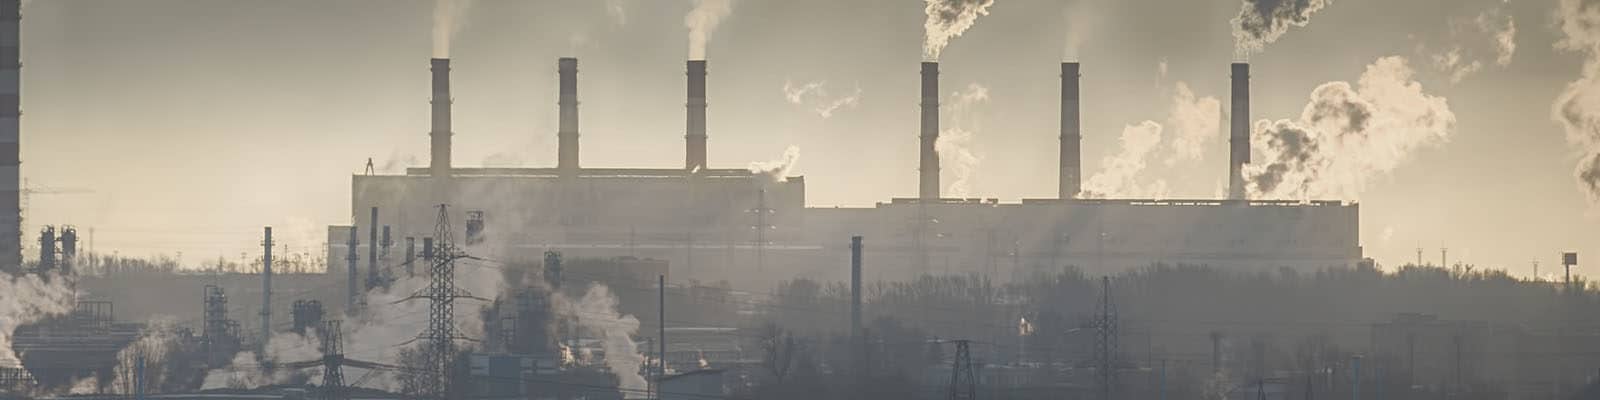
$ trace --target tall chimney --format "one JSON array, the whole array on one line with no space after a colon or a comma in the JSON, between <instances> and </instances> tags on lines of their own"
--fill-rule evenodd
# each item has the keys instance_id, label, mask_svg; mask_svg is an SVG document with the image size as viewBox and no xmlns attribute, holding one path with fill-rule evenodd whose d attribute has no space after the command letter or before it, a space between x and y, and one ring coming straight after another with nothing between
<instances>
[{"instance_id":1,"label":"tall chimney","mask_svg":"<svg viewBox=\"0 0 1600 400\"><path fill-rule=\"evenodd\" d=\"M1233 63L1231 67L1232 89L1232 103L1230 129L1230 156L1229 172L1230 176L1229 199L1234 200L1242 200L1246 198L1245 184L1242 173L1243 166L1250 162L1251 155L1250 142L1250 110L1249 63Z\"/></svg>"},{"instance_id":2,"label":"tall chimney","mask_svg":"<svg viewBox=\"0 0 1600 400\"><path fill-rule=\"evenodd\" d=\"M20 190L20 157L19 144L20 122L20 46L21 0L0 0L0 271L19 272L22 264Z\"/></svg>"},{"instance_id":3,"label":"tall chimney","mask_svg":"<svg viewBox=\"0 0 1600 400\"><path fill-rule=\"evenodd\" d=\"M921 67L921 97L920 170L919 200L935 200L940 198L940 162L936 147L940 129L939 112L939 71L937 62L922 62Z\"/></svg>"},{"instance_id":4,"label":"tall chimney","mask_svg":"<svg viewBox=\"0 0 1600 400\"><path fill-rule=\"evenodd\" d=\"M687 105L686 150L686 170L693 171L704 170L707 164L706 157L707 152L706 147L706 110L707 106L706 95L706 82L707 68L705 60L688 60L687 65Z\"/></svg>"},{"instance_id":5,"label":"tall chimney","mask_svg":"<svg viewBox=\"0 0 1600 400\"><path fill-rule=\"evenodd\" d=\"M1075 198L1081 190L1081 173L1080 64L1076 62L1063 62L1061 66L1060 140L1058 198L1063 199Z\"/></svg>"},{"instance_id":6,"label":"tall chimney","mask_svg":"<svg viewBox=\"0 0 1600 400\"><path fill-rule=\"evenodd\" d=\"M433 177L446 177L450 175L451 161L451 138L452 134L451 111L451 105L453 101L450 92L450 59L436 58L431 60L432 82L432 101L431 159L430 170Z\"/></svg>"},{"instance_id":7,"label":"tall chimney","mask_svg":"<svg viewBox=\"0 0 1600 400\"><path fill-rule=\"evenodd\" d=\"M261 312L261 323L262 341L263 349L271 337L271 316L272 288L271 284L272 280L272 247L274 246L272 238L272 227L264 227L263 254L262 285L263 283L263 302Z\"/></svg>"},{"instance_id":8,"label":"tall chimney","mask_svg":"<svg viewBox=\"0 0 1600 400\"><path fill-rule=\"evenodd\" d=\"M558 169L564 174L569 174L579 169L579 120L577 88L577 59L568 57L558 59L559 89Z\"/></svg>"}]
</instances>

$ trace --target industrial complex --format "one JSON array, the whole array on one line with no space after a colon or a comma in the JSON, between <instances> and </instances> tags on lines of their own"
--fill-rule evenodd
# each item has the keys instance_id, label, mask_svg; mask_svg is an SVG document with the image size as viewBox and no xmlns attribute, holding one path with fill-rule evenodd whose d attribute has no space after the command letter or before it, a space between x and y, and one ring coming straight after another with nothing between
<instances>
[{"instance_id":1,"label":"industrial complex","mask_svg":"<svg viewBox=\"0 0 1600 400\"><path fill-rule=\"evenodd\" d=\"M1249 161L1249 64L1234 64L1229 198L1222 199L1120 199L1080 198L1079 62L1061 63L1060 185L1058 198L1002 201L996 199L940 197L939 155L934 148L940 134L938 62L922 63L919 194L915 197L888 199L866 209L807 204L804 176L773 176L762 171L706 166L708 128L707 61L687 61L685 165L656 169L618 169L581 166L578 59L564 58L557 61L559 120L558 164L552 168L473 168L451 166L451 140L471 140L451 133L450 60L432 60L433 113L431 165L398 175L364 174L351 177L353 226L376 233L379 226L412 244L431 234L434 216L428 205L450 204L461 219L473 223L504 258L535 259L549 249L580 257L644 257L670 261L674 274L700 280L729 279L745 283L803 277L839 279L838 270L823 267L836 262L850 234L872 238L873 279L905 279L927 273L993 273L995 277L1021 277L1071 264L1097 273L1113 273L1156 263L1223 266L1250 269L1351 267L1362 259L1359 237L1359 205L1337 201L1267 201L1246 199L1241 167ZM350 240L349 226L330 227L328 260L346 259L354 242L359 253L373 241Z\"/></svg>"},{"instance_id":2,"label":"industrial complex","mask_svg":"<svg viewBox=\"0 0 1600 400\"><path fill-rule=\"evenodd\" d=\"M1468 265L1411 264L1385 269L1362 252L1360 204L1341 200L1251 199L1244 174L1251 161L1251 64L1231 63L1228 135L1227 191L1219 198L1112 198L1083 190L1081 63L1060 63L1059 133L1036 135L1059 146L1057 195L1052 198L951 198L941 192L941 69L958 63L920 62L920 87L905 89L907 103L919 99L920 121L903 123L919 139L918 192L857 208L811 203L806 184L827 184L778 169L708 165L715 122L709 64L702 54L685 61L684 164L645 169L585 165L582 148L579 59L556 59L556 166L480 167L453 163L452 143L475 140L452 129L452 58L431 58L430 162L395 172L366 171L350 176L349 222L328 226L314 268L291 267L270 226L261 230L260 246L228 269L201 270L80 252L77 227L46 225L39 236L37 261L23 257L19 157L21 0L0 0L0 285L0 346L0 399L781 399L1039 399L1122 400L1171 398L1262 400L1345 398L1544 400L1600 392L1600 319L1600 288L1570 274L1578 254L1563 252L1564 281L1525 280Z\"/></svg>"}]
</instances>

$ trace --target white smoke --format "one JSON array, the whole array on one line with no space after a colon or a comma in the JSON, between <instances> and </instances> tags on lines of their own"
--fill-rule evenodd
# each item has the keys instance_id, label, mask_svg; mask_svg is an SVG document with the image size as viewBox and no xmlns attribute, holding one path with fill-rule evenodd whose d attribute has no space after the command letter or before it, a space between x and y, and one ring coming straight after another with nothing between
<instances>
[{"instance_id":1,"label":"white smoke","mask_svg":"<svg viewBox=\"0 0 1600 400\"><path fill-rule=\"evenodd\" d=\"M1448 40L1451 44L1443 50L1429 53L1423 50L1423 46L1419 46L1419 51L1425 53L1435 68L1449 76L1452 83L1458 83L1467 77L1485 68L1485 59L1491 59L1492 64L1501 68L1509 66L1513 59L1516 49L1516 26L1514 18L1506 9L1510 4L1506 1L1498 1L1495 6L1470 18L1463 16L1450 19ZM1486 46L1467 47L1467 44L1480 43Z\"/></svg>"},{"instance_id":2,"label":"white smoke","mask_svg":"<svg viewBox=\"0 0 1600 400\"><path fill-rule=\"evenodd\" d=\"M0 273L0 365L20 365L20 360L13 350L12 343L14 330L19 326L39 321L44 318L68 313L75 307L76 301L72 285L68 278L53 273L46 276L35 274L14 275Z\"/></svg>"},{"instance_id":3,"label":"white smoke","mask_svg":"<svg viewBox=\"0 0 1600 400\"><path fill-rule=\"evenodd\" d=\"M1368 66L1355 87L1347 82L1328 82L1315 89L1298 120L1256 121L1252 136L1252 146L1260 157L1245 167L1244 173L1250 197L1260 199L1308 200L1314 198L1357 200L1372 177L1392 171L1419 149L1445 143L1455 127L1455 117L1446 99L1424 93L1421 84L1412 79L1413 71L1402 57L1384 57Z\"/></svg>"},{"instance_id":4,"label":"white smoke","mask_svg":"<svg viewBox=\"0 0 1600 400\"><path fill-rule=\"evenodd\" d=\"M628 21L626 10L626 0L605 0L606 13L617 26L626 25Z\"/></svg>"},{"instance_id":5,"label":"white smoke","mask_svg":"<svg viewBox=\"0 0 1600 400\"><path fill-rule=\"evenodd\" d=\"M1237 57L1246 58L1251 54L1263 51L1266 46L1276 41L1292 27L1304 27L1308 25L1312 16L1325 7L1331 4L1334 0L1243 0L1239 14L1232 21Z\"/></svg>"},{"instance_id":6,"label":"white smoke","mask_svg":"<svg viewBox=\"0 0 1600 400\"><path fill-rule=\"evenodd\" d=\"M1581 158L1574 171L1579 188L1593 205L1600 205L1600 4L1579 0L1560 0L1558 7L1558 22L1564 37L1555 45L1558 49L1580 54L1585 58L1580 77L1567 85L1552 106L1551 117L1564 128L1566 138Z\"/></svg>"},{"instance_id":7,"label":"white smoke","mask_svg":"<svg viewBox=\"0 0 1600 400\"><path fill-rule=\"evenodd\" d=\"M587 336L602 337L602 347L605 352L605 363L619 379L619 389L626 393L643 393L647 388L647 381L638 372L645 359L631 337L638 332L640 322L633 316L618 313L618 300L605 285L593 284L580 299L571 299L559 293L552 298L555 309L564 317L578 322L578 327Z\"/></svg>"},{"instance_id":8,"label":"white smoke","mask_svg":"<svg viewBox=\"0 0 1600 400\"><path fill-rule=\"evenodd\" d=\"M1172 100L1171 119L1175 133L1171 146L1172 155L1166 160L1166 165L1173 165L1179 162L1190 160L1198 160L1202 158L1203 150L1207 145L1221 136L1221 124L1222 114L1220 101L1214 97L1197 97L1185 82L1177 82Z\"/></svg>"},{"instance_id":9,"label":"white smoke","mask_svg":"<svg viewBox=\"0 0 1600 400\"><path fill-rule=\"evenodd\" d=\"M940 159L941 172L953 177L942 192L948 197L963 198L973 194L978 167L983 159L973 149L975 135L981 128L980 112L976 108L989 102L988 88L978 83L970 83L964 91L957 91L951 94L946 115L949 119L934 145Z\"/></svg>"},{"instance_id":10,"label":"white smoke","mask_svg":"<svg viewBox=\"0 0 1600 400\"><path fill-rule=\"evenodd\" d=\"M118 364L113 368L113 378L108 388L135 388L136 372L142 360L144 366L144 384L148 391L159 391L166 381L167 366L180 346L178 332L178 321L174 316L159 316L150 319L138 338L117 353ZM104 387L99 391L104 393Z\"/></svg>"},{"instance_id":11,"label":"white smoke","mask_svg":"<svg viewBox=\"0 0 1600 400\"><path fill-rule=\"evenodd\" d=\"M768 182L776 183L780 182L784 182L798 163L800 155L800 147L791 145L785 149L780 159L763 162L751 162L748 168L751 172L758 175L766 177Z\"/></svg>"},{"instance_id":12,"label":"white smoke","mask_svg":"<svg viewBox=\"0 0 1600 400\"><path fill-rule=\"evenodd\" d=\"M988 8L994 4L994 0L925 0L926 4L925 39L923 50L924 61L937 61L943 50L952 38L959 37L974 24L978 17L989 14Z\"/></svg>"},{"instance_id":13,"label":"white smoke","mask_svg":"<svg viewBox=\"0 0 1600 400\"><path fill-rule=\"evenodd\" d=\"M695 0L695 6L685 18L685 24L689 31L689 60L704 60L706 56L706 45L722 19L731 13L732 0Z\"/></svg>"},{"instance_id":14,"label":"white smoke","mask_svg":"<svg viewBox=\"0 0 1600 400\"><path fill-rule=\"evenodd\" d=\"M1139 124L1126 126L1120 136L1120 152L1102 159L1100 170L1086 180L1080 198L1162 198L1168 194L1166 182L1159 180L1150 184L1143 184L1139 178L1140 173L1147 167L1147 159L1160 145L1164 128L1160 123L1146 120Z\"/></svg>"},{"instance_id":15,"label":"white smoke","mask_svg":"<svg viewBox=\"0 0 1600 400\"><path fill-rule=\"evenodd\" d=\"M828 91L826 81L819 81L809 82L802 85L797 85L786 79L783 89L785 99L791 104L806 108L824 119L831 118L837 110L848 108L853 108L859 105L862 89L857 85L849 94L834 96Z\"/></svg>"},{"instance_id":16,"label":"white smoke","mask_svg":"<svg viewBox=\"0 0 1600 400\"><path fill-rule=\"evenodd\" d=\"M474 0L435 0L435 8L433 14L433 58L449 58L453 37L461 28L464 23L464 13L471 5Z\"/></svg>"},{"instance_id":17,"label":"white smoke","mask_svg":"<svg viewBox=\"0 0 1600 400\"><path fill-rule=\"evenodd\" d=\"M1063 46L1063 59L1067 61L1074 61L1079 60L1082 44L1087 41L1098 19L1095 8L1095 3L1099 0L1076 0L1066 5L1064 9L1066 30Z\"/></svg>"}]
</instances>

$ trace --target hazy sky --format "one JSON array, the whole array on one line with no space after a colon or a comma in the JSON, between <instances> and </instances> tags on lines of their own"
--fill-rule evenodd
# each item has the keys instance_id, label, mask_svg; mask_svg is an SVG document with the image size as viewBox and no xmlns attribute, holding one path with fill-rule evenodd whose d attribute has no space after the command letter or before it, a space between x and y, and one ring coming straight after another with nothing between
<instances>
[{"instance_id":1,"label":"hazy sky","mask_svg":"<svg viewBox=\"0 0 1600 400\"><path fill-rule=\"evenodd\" d=\"M182 252L186 260L255 253L261 225L274 225L296 252L321 242L324 225L348 223L350 178L371 156L380 165L426 165L432 0L33 0L24 11L23 175L37 186L95 189L93 194L38 194L32 198L31 221L95 228L97 250L141 254ZM1328 81L1355 81L1381 56L1405 56L1426 93L1447 98L1458 122L1447 143L1415 151L1391 173L1375 176L1360 197L1364 251L1388 266L1412 260L1419 245L1433 263L1444 245L1452 258L1528 274L1535 259L1546 273L1556 270L1559 250L1574 250L1600 257L1598 221L1571 176L1577 157L1550 116L1551 104L1564 85L1579 76L1580 57L1555 50L1554 0L1339 0L1253 57L1254 119L1296 118L1312 89ZM796 173L806 175L811 206L859 205L915 195L918 76L924 21L922 0L733 0L731 13L709 39L710 163L719 168L779 158L791 144L802 150ZM942 52L943 84L947 94L982 84L990 97L959 117L972 132L969 149L977 158L972 193L1004 200L1054 197L1059 69L1072 30L1083 66L1084 163L1086 176L1117 151L1123 127L1149 120L1169 125L1175 84L1183 81L1199 97L1214 96L1227 106L1228 65L1235 52L1229 21L1239 10L1239 0L998 0L985 17ZM675 167L682 165L683 61L687 55L690 0L479 0L468 11L453 47L456 165L554 165L556 57L579 56L584 166ZM1199 159L1169 164L1156 155L1138 179L1167 182L1170 197L1215 197L1226 183L1226 139L1206 141ZM1495 42L1474 32L1473 19L1496 8L1516 22L1515 52L1505 67L1496 62ZM1432 58L1458 46L1464 62L1480 61L1483 67L1455 82ZM828 96L802 95L802 105L791 104L784 90L821 82ZM859 99L824 116L815 109L857 92Z\"/></svg>"}]
</instances>

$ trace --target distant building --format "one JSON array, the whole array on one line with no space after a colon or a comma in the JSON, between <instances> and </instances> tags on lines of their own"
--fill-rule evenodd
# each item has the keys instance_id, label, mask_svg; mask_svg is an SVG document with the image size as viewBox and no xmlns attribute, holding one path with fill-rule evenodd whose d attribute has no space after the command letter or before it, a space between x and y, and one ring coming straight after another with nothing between
<instances>
[{"instance_id":1,"label":"distant building","mask_svg":"<svg viewBox=\"0 0 1600 400\"><path fill-rule=\"evenodd\" d=\"M724 382L724 371L719 369L704 369L663 377L658 380L659 394L658 399L663 400L699 400L721 398L727 394Z\"/></svg>"}]
</instances>

